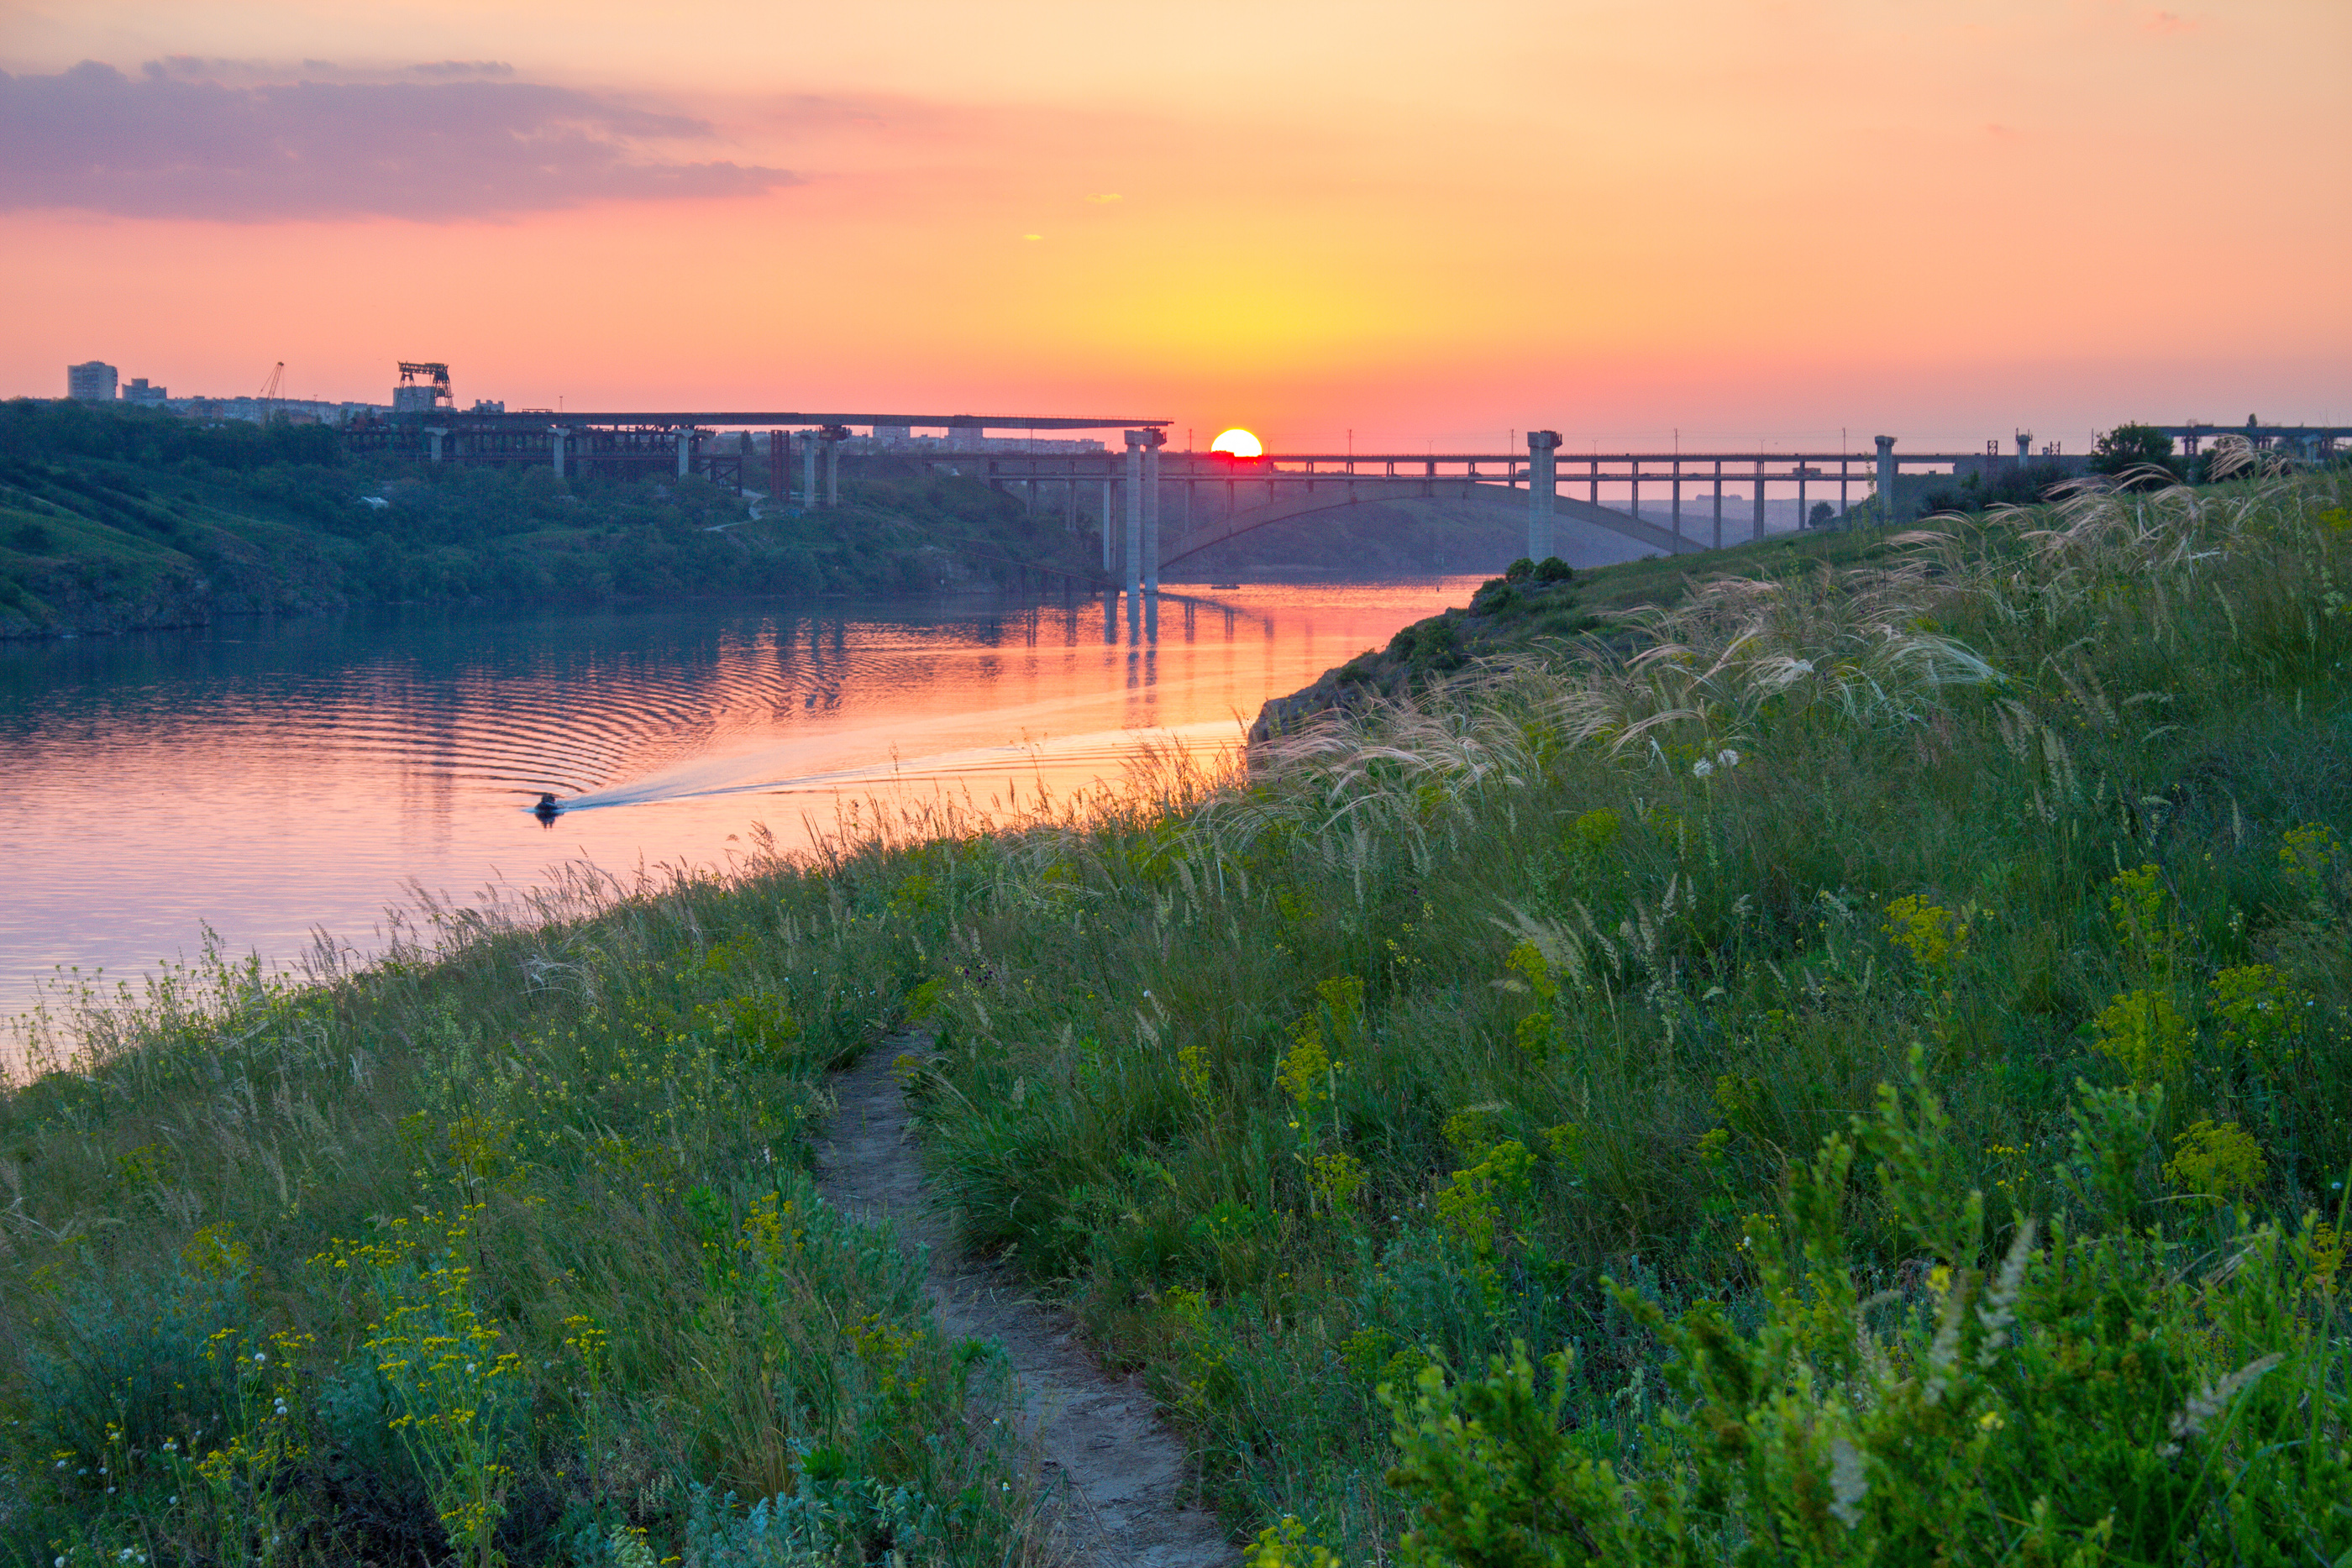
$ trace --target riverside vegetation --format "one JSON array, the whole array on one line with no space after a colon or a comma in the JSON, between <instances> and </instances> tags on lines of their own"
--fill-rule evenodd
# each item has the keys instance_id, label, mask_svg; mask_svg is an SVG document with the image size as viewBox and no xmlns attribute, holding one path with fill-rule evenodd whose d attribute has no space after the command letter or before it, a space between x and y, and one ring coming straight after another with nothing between
<instances>
[{"instance_id":1,"label":"riverside vegetation","mask_svg":"<svg viewBox=\"0 0 2352 1568\"><path fill-rule=\"evenodd\" d=\"M345 456L336 432L319 425L203 424L169 413L18 399L0 404L0 637L203 624L223 614L309 612L366 603L506 601L580 601L742 593L894 593L979 582L1018 563L1088 570L1087 551L1052 517L1037 517L982 483L871 465L845 479L842 509L800 515L770 506L751 518L742 498L702 478L626 481L558 477L549 469L478 469Z\"/></svg>"},{"instance_id":2,"label":"riverside vegetation","mask_svg":"<svg viewBox=\"0 0 2352 1568\"><path fill-rule=\"evenodd\" d=\"M7 1468L0 1529L19 1563L1003 1563L1043 1559L1052 1501L1003 1428L992 1353L940 1337L897 1250L814 1197L804 1171L829 1069L910 1028L898 1069L961 1239L1075 1305L1108 1357L1149 1379L1255 1563L2336 1563L2352 1549L2344 1250L2352 1135L2349 486L2326 473L2115 490L1863 541L1842 561L1762 556L1565 642L1489 655L1278 739L1230 779L1168 768L1126 794L1020 822L941 816L846 832L824 853L503 918L457 915L376 966L291 987L236 968L82 1022L79 1059L16 1089L0 1115Z\"/></svg>"}]
</instances>

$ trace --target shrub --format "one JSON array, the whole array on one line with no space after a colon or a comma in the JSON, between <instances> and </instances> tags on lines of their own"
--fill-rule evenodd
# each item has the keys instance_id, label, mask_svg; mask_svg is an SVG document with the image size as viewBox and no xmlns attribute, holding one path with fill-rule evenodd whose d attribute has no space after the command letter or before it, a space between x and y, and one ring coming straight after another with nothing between
<instances>
[{"instance_id":1,"label":"shrub","mask_svg":"<svg viewBox=\"0 0 2352 1568\"><path fill-rule=\"evenodd\" d=\"M2183 477L2186 466L2174 459L2172 438L2152 425L2127 422L2098 435L2088 466L2093 473L2120 476L2148 469L2156 470L2158 482Z\"/></svg>"},{"instance_id":2,"label":"shrub","mask_svg":"<svg viewBox=\"0 0 2352 1568\"><path fill-rule=\"evenodd\" d=\"M2225 1267L2205 1273L2206 1239L2175 1240L2095 1204L2074 1223L2015 1218L1996 1261L1986 1254L1980 1196L1936 1182L1953 1132L1933 1096L1921 1091L1830 1139L1791 1182L1783 1212L1787 1245L1760 1251L1766 1317L1745 1332L1711 1303L1675 1317L1620 1287L1619 1301L1659 1335L1679 1405L1643 1425L1623 1477L1566 1417L1572 1362L1555 1354L1549 1395L1539 1398L1524 1345L1459 1382L1431 1366L1410 1393L1384 1386L1400 1459L1390 1479L1416 1500L1403 1561L1450 1565L1760 1562L2183 1563L2335 1559L2352 1545L2352 1521L2335 1502L2352 1478L2334 1273L2340 1249L2312 1217L2291 1231L2237 1220ZM1848 1262L1841 1212L1854 1154L1869 1149L1915 1249L1941 1261L1904 1285L1866 1294ZM2092 1166L2131 1162L2152 1129L2145 1115L2086 1123L2077 1155ZM2232 1170L2230 1180L2252 1180L2241 1148L2221 1130L2184 1139Z\"/></svg>"}]
</instances>

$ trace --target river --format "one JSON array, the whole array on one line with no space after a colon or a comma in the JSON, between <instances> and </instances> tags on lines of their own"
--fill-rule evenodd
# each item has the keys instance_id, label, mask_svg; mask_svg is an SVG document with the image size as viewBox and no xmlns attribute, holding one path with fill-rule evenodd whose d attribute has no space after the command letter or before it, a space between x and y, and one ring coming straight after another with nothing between
<instances>
[{"instance_id":1,"label":"river","mask_svg":"<svg viewBox=\"0 0 2352 1568\"><path fill-rule=\"evenodd\" d=\"M0 645L0 1018L20 1030L33 1009L88 982L106 988L200 956L209 931L224 954L285 968L319 939L362 957L383 948L389 911L415 912L420 894L464 906L549 885L586 866L624 880L669 865L716 866L746 851L759 823L789 852L837 828L844 812L948 800L967 813L1018 811L1122 779L1146 747L1180 744L1207 759L1230 753L1260 706L1471 591L1475 579L1385 585L1253 586L1163 600L1155 637L1089 600L1025 603L752 601L676 608L356 612L311 619L226 622L204 630ZM551 824L529 810L542 790L565 802Z\"/></svg>"}]
</instances>

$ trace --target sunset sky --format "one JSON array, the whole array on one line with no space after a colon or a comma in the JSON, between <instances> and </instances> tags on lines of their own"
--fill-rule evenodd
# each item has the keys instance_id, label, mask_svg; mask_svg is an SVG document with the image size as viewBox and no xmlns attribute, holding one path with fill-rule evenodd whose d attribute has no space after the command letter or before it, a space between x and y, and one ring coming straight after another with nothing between
<instances>
[{"instance_id":1,"label":"sunset sky","mask_svg":"<svg viewBox=\"0 0 2352 1568\"><path fill-rule=\"evenodd\" d=\"M98 357L184 393L250 394L283 359L289 395L385 400L398 358L449 361L459 399L567 406L888 407L1163 416L1209 435L1243 423L1279 448L1491 447L1534 424L1587 442L1785 446L1895 433L1910 447L1977 445L2022 424L2070 446L2119 420L2352 420L2351 5L2340 0L2243 0L2171 10L2124 0L1639 0L1110 5L560 0L0 0L1 394L62 395L66 363Z\"/></svg>"}]
</instances>

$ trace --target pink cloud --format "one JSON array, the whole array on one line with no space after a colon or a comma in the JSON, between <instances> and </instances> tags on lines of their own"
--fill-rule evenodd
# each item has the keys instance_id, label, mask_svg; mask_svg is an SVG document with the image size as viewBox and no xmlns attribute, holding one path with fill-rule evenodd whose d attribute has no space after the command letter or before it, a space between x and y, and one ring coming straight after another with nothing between
<instances>
[{"instance_id":1,"label":"pink cloud","mask_svg":"<svg viewBox=\"0 0 2352 1568\"><path fill-rule=\"evenodd\" d=\"M79 210L119 215L253 222L376 215L447 222L577 207L599 202L755 196L801 181L791 171L721 161L683 162L656 148L713 139L707 121L635 108L578 89L503 79L508 69L495 62L443 62L410 68L410 79L227 85L214 76L236 74L233 63L173 59L151 65L139 78L91 61L52 76L0 76L0 208Z\"/></svg>"}]
</instances>

